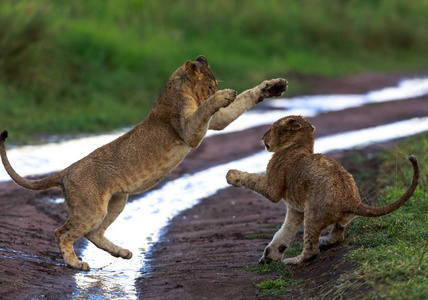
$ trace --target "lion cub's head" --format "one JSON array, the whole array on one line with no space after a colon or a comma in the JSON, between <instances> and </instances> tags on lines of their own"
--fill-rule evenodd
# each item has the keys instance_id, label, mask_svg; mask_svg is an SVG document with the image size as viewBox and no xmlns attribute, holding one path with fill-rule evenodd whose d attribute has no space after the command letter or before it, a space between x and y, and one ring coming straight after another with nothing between
<instances>
[{"instance_id":1,"label":"lion cub's head","mask_svg":"<svg viewBox=\"0 0 428 300\"><path fill-rule=\"evenodd\" d=\"M194 62L187 60L181 70L181 75L185 78L187 82L187 86L191 87L192 91L196 94L197 99L203 101L207 99L218 91L217 81L211 71L207 60L205 56L200 55Z\"/></svg>"},{"instance_id":2,"label":"lion cub's head","mask_svg":"<svg viewBox=\"0 0 428 300\"><path fill-rule=\"evenodd\" d=\"M263 142L267 151L272 152L276 152L280 150L288 148L295 145L301 145L313 151L314 137L313 132L316 128L307 121L307 120L300 116L287 116L275 122L267 132L263 136Z\"/></svg>"}]
</instances>

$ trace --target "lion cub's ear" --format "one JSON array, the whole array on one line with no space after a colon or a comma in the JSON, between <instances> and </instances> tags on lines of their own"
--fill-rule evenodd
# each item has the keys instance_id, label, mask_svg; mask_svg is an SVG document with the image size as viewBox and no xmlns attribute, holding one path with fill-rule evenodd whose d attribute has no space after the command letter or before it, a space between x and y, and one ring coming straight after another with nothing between
<instances>
[{"instance_id":1,"label":"lion cub's ear","mask_svg":"<svg viewBox=\"0 0 428 300\"><path fill-rule=\"evenodd\" d=\"M301 125L298 121L294 119L291 119L287 121L285 125L285 129L287 130L291 130L295 131L300 130L302 126Z\"/></svg>"},{"instance_id":2,"label":"lion cub's ear","mask_svg":"<svg viewBox=\"0 0 428 300\"><path fill-rule=\"evenodd\" d=\"M197 61L202 64L209 68L208 62L205 56L201 55L197 57L196 61Z\"/></svg>"},{"instance_id":3,"label":"lion cub's ear","mask_svg":"<svg viewBox=\"0 0 428 300\"><path fill-rule=\"evenodd\" d=\"M284 134L287 132L291 131L295 131L300 130L302 126L301 125L298 121L294 119L289 119L291 120L282 120L282 121L279 125L279 132L280 134Z\"/></svg>"},{"instance_id":4,"label":"lion cub's ear","mask_svg":"<svg viewBox=\"0 0 428 300\"><path fill-rule=\"evenodd\" d=\"M189 60L187 60L185 64L187 75L192 82L195 83L202 79L203 75L199 70L196 64L192 62Z\"/></svg>"}]
</instances>

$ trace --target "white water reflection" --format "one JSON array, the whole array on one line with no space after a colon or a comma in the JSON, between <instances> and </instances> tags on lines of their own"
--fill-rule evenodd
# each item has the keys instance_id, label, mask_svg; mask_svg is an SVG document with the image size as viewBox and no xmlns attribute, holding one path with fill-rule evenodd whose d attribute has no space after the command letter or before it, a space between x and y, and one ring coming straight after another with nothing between
<instances>
[{"instance_id":1,"label":"white water reflection","mask_svg":"<svg viewBox=\"0 0 428 300\"><path fill-rule=\"evenodd\" d=\"M369 92L365 94L346 95L324 95L302 96L291 98L276 98L263 102L267 105L274 108L281 109L276 111L250 111L246 113L239 118L222 131L215 131L209 132L209 135L222 134L246 129L252 127L269 124L285 116L284 109L287 115L301 115L305 117L313 117L321 113L341 110L373 103L377 103L407 99L423 96L428 94L428 78L415 78L400 81L396 87L389 87Z\"/></svg>"},{"instance_id":2,"label":"white water reflection","mask_svg":"<svg viewBox=\"0 0 428 300\"><path fill-rule=\"evenodd\" d=\"M325 112L335 111L360 106L371 103L380 103L413 98L423 96L428 94L428 78L418 78L414 79L408 79L400 81L396 87L389 87L359 95L360 94L327 95L303 96L292 98L293 102L286 99L273 99L270 101L266 102L268 106L289 110L300 111L303 116L308 117L312 116L313 113L317 114Z\"/></svg>"},{"instance_id":3,"label":"white water reflection","mask_svg":"<svg viewBox=\"0 0 428 300\"><path fill-rule=\"evenodd\" d=\"M222 131L209 131L207 136L230 133L262 125L270 124L287 115L302 115L306 117L312 117L320 113L339 110L374 103L397 100L408 99L428 94L428 78L403 79L396 87L389 87L359 95L321 95L267 100L265 104L283 110L263 111L248 111ZM8 150L8 157L17 172L23 176L38 174L44 174L60 170L85 156L95 149L115 139L127 131L123 130L113 133L104 135L88 137L57 143L34 146L27 146ZM0 168L0 182L11 179L2 168ZM10 139L13 139L13 132L10 132Z\"/></svg>"}]
</instances>

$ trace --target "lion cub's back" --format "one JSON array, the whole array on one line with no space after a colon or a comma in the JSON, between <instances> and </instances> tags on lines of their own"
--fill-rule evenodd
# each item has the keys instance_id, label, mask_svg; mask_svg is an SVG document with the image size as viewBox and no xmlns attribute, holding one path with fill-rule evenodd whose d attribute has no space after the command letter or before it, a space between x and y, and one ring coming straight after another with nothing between
<instances>
[{"instance_id":1,"label":"lion cub's back","mask_svg":"<svg viewBox=\"0 0 428 300\"><path fill-rule=\"evenodd\" d=\"M293 169L297 170L301 182L300 184L306 187L307 196L318 197L322 197L328 199L342 199L352 197L359 194L352 175L347 171L337 162L329 156L322 154L314 154L301 159L299 166L295 166Z\"/></svg>"}]
</instances>

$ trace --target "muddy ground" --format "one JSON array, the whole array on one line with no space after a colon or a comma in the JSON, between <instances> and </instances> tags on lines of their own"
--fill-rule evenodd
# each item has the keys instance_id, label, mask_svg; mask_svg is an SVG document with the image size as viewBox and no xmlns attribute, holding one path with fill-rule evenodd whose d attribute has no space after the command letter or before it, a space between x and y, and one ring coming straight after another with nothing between
<instances>
[{"instance_id":1,"label":"muddy ground","mask_svg":"<svg viewBox=\"0 0 428 300\"><path fill-rule=\"evenodd\" d=\"M273 204L259 196L243 189L228 188L206 199L173 219L150 254L150 267L137 280L136 285L141 299L275 299L275 296L267 297L257 296L254 284L272 278L272 274L262 275L248 270L247 266L254 266L285 216L285 204ZM33 192L24 190L11 182L0 183L0 299L66 299L72 297L75 286L73 275L77 272L65 266L56 244L53 231L65 221L67 213L63 204L54 204L47 200L62 196L58 191ZM308 120L316 126L316 136L369 127L418 116L428 116L428 96L415 99L370 105L320 115ZM261 150L259 140L268 127L262 126L239 132L206 138L199 148L191 152L181 165L165 179L169 180L218 164L244 157ZM304 280L285 297L292 299L307 299L327 292L329 282L339 277L343 271L355 267L343 259L348 250L346 246L341 245L323 252L315 261L291 268L289 278ZM356 76L338 79L299 76L299 80L304 81L311 86L311 94L361 93L387 86L396 86L397 80L417 74L365 74ZM371 155L381 150L380 146L331 154L353 173L364 169L375 178L378 163ZM357 165L349 158L357 151L367 158L363 165ZM373 184L363 184L363 194L377 188L374 180L367 180ZM77 242L77 254L86 242L82 239ZM365 291L349 290L349 295L357 296Z\"/></svg>"}]
</instances>

